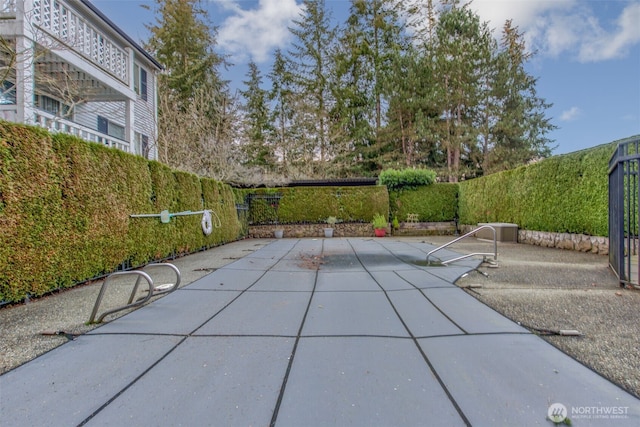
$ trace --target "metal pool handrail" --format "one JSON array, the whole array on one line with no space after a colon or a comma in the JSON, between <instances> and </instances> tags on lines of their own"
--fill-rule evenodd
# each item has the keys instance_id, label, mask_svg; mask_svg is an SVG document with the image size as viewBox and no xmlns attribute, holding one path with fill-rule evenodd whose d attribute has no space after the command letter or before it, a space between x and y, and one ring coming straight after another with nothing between
<instances>
[{"instance_id":1,"label":"metal pool handrail","mask_svg":"<svg viewBox=\"0 0 640 427\"><path fill-rule=\"evenodd\" d=\"M494 253L474 253L465 255L445 261L442 261L441 264L446 265L453 262L466 258L477 255L488 256L493 255L494 261L497 261L497 238L496 231L494 227L489 225L483 225L469 232L462 236L457 238L452 241L438 247L434 249L427 254L426 260L427 264L431 255L440 250L445 248L470 236L476 233L480 230L484 229L488 229L492 230L493 234Z\"/></svg>"}]
</instances>

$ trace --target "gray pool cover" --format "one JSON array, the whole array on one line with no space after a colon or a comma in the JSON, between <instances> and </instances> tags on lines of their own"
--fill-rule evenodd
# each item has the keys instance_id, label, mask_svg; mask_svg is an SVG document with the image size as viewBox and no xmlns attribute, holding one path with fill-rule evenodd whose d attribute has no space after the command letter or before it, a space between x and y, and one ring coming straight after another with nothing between
<instances>
[{"instance_id":1,"label":"gray pool cover","mask_svg":"<svg viewBox=\"0 0 640 427\"><path fill-rule=\"evenodd\" d=\"M457 425L504 426L552 425L547 415L567 415L575 425L640 426L640 401L508 319L490 309L451 283L478 264L479 260L467 260L448 267L422 267L417 265L433 247L427 244L365 238L361 239L285 239L276 241L155 302L86 334L0 377L0 426L69 426L78 425L139 426L180 425L203 426L453 426Z\"/></svg>"}]
</instances>

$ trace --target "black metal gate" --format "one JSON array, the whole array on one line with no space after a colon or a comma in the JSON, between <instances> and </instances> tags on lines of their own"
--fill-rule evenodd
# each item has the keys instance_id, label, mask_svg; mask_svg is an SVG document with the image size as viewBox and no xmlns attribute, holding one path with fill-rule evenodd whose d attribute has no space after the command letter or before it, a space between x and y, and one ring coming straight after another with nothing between
<instances>
[{"instance_id":1,"label":"black metal gate","mask_svg":"<svg viewBox=\"0 0 640 427\"><path fill-rule=\"evenodd\" d=\"M640 137L633 137L619 143L609 162L609 264L618 277L621 285L636 284L640 283L638 257L638 229L640 210L639 201Z\"/></svg>"},{"instance_id":2,"label":"black metal gate","mask_svg":"<svg viewBox=\"0 0 640 427\"><path fill-rule=\"evenodd\" d=\"M251 225L278 224L278 212L280 201L283 195L280 193L251 193L246 196L245 199L248 206L248 223Z\"/></svg>"}]
</instances>

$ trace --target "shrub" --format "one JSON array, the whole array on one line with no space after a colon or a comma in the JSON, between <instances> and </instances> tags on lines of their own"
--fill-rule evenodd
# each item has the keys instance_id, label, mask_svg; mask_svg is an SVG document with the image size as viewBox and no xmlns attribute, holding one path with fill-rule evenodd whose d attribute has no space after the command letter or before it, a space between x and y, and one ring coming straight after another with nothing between
<instances>
[{"instance_id":1,"label":"shrub","mask_svg":"<svg viewBox=\"0 0 640 427\"><path fill-rule=\"evenodd\" d=\"M415 189L406 189L390 191L389 195L391 214L403 221L406 220L408 214L418 213L420 222L454 221L457 213L457 205L458 185L453 183L437 183L432 185L422 186Z\"/></svg>"},{"instance_id":2,"label":"shrub","mask_svg":"<svg viewBox=\"0 0 640 427\"><path fill-rule=\"evenodd\" d=\"M0 121L0 301L19 301L27 296L39 296L116 270L121 267L135 267L154 260L215 245L238 238L240 228L236 213L233 193L228 185L173 170L159 163L60 133L51 134L42 129ZM203 235L199 215L183 216L163 224L156 218L130 218L131 214L158 213L165 209L173 213L186 210L198 211L204 209L213 209L222 222L222 228L208 236Z\"/></svg>"},{"instance_id":3,"label":"shrub","mask_svg":"<svg viewBox=\"0 0 640 427\"><path fill-rule=\"evenodd\" d=\"M372 217L372 212L388 213L389 205L389 195L385 186L358 186L356 187L291 187L272 189L259 189L243 190L245 196L249 194L267 194L276 192L282 195L278 205L277 217L279 224L312 223L324 223L329 216L335 216L344 222L368 222ZM253 205L250 209L250 217L253 216L253 211L260 208ZM271 219L267 219L266 224Z\"/></svg>"},{"instance_id":4,"label":"shrub","mask_svg":"<svg viewBox=\"0 0 640 427\"><path fill-rule=\"evenodd\" d=\"M601 236L608 236L608 161L615 147L615 143L563 155L551 157L537 163L459 183L459 214L461 224L475 224L481 222L499 222L516 223L523 229L563 233L565 232Z\"/></svg>"},{"instance_id":5,"label":"shrub","mask_svg":"<svg viewBox=\"0 0 640 427\"><path fill-rule=\"evenodd\" d=\"M381 172L379 176L379 185L385 185L389 190L414 189L420 186L429 185L435 182L436 174L434 171L425 169L416 169L409 168L401 170L388 169Z\"/></svg>"}]
</instances>

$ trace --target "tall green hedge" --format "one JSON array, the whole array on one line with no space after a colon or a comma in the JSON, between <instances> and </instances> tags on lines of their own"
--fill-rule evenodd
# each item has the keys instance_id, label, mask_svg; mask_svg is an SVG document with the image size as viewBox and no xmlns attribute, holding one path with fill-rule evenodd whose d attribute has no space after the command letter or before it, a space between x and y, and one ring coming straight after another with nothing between
<instances>
[{"instance_id":1,"label":"tall green hedge","mask_svg":"<svg viewBox=\"0 0 640 427\"><path fill-rule=\"evenodd\" d=\"M392 218L396 218L401 222L406 220L408 214L418 214L420 222L431 222L452 221L456 218L458 188L457 184L443 183L437 183L412 189L406 189L389 191L389 195Z\"/></svg>"},{"instance_id":2,"label":"tall green hedge","mask_svg":"<svg viewBox=\"0 0 640 427\"><path fill-rule=\"evenodd\" d=\"M549 158L534 164L472 180L459 183L459 205L460 223L465 224L475 224L481 222L501 222L516 223L523 229L542 231L575 233L602 236L608 236L608 162L616 146L612 143L573 153Z\"/></svg>"},{"instance_id":3,"label":"tall green hedge","mask_svg":"<svg viewBox=\"0 0 640 427\"><path fill-rule=\"evenodd\" d=\"M76 214L67 216L63 209L63 201L67 196L65 188L58 185L60 170L63 166L54 152L52 139L46 132L38 130L32 131L26 128L13 126L8 127L0 126L0 150L2 169L0 176L0 200L3 207L0 216L0 299L17 300L29 293L38 294L46 292L51 285L64 284L74 275L73 271L55 272L63 262L65 248L73 247L73 240L64 246L59 244L52 246L50 242L59 240L69 231L86 229L89 225L84 222L82 217Z\"/></svg>"},{"instance_id":4,"label":"tall green hedge","mask_svg":"<svg viewBox=\"0 0 640 427\"><path fill-rule=\"evenodd\" d=\"M378 182L380 185L384 185L391 191L406 189L416 189L419 187L433 184L436 180L436 171L425 169L405 168L400 170L392 169L383 170L378 177Z\"/></svg>"},{"instance_id":5,"label":"tall green hedge","mask_svg":"<svg viewBox=\"0 0 640 427\"><path fill-rule=\"evenodd\" d=\"M50 134L38 128L0 122L0 301L18 301L29 295L38 296L114 270L121 265L136 266L177 254L190 252L238 239L241 231L235 210L234 194L229 186L209 179L200 179L194 175L173 170L159 163L62 134ZM162 224L159 218L130 218L131 214L158 213L165 209L173 213L189 210L198 211L209 208L214 211L214 224L222 226L206 237L202 231L200 215L175 217L167 224Z\"/></svg>"},{"instance_id":6,"label":"tall green hedge","mask_svg":"<svg viewBox=\"0 0 640 427\"><path fill-rule=\"evenodd\" d=\"M318 223L323 222L330 216L334 216L344 222L370 222L376 212L388 217L389 213L389 195L385 186L376 186L336 187L290 187L271 189L265 189L245 190L245 196L250 193L261 194L280 193L282 197L279 204L277 215L278 222L283 224L304 223Z\"/></svg>"},{"instance_id":7,"label":"tall green hedge","mask_svg":"<svg viewBox=\"0 0 640 427\"><path fill-rule=\"evenodd\" d=\"M456 184L434 184L417 188L388 191L385 186L343 187L306 187L246 190L233 190L226 184L171 169L164 165L62 134L49 134L45 130L0 121L0 301L18 301L29 295L37 296L112 271L122 264L133 266L235 240L243 233L234 204L242 202L248 193L280 192L283 196L278 206L278 222L283 223L319 223L332 215L345 222L370 222L376 213L403 221L408 214L418 214L420 221L451 221L458 215L461 224L485 222L512 222L528 230L580 233L603 236L608 235L608 161L615 147L614 143L566 155L553 157L528 166ZM131 218L129 214L192 211L213 209L215 229L208 237L201 232L201 215L175 217L166 225L157 218Z\"/></svg>"}]
</instances>

